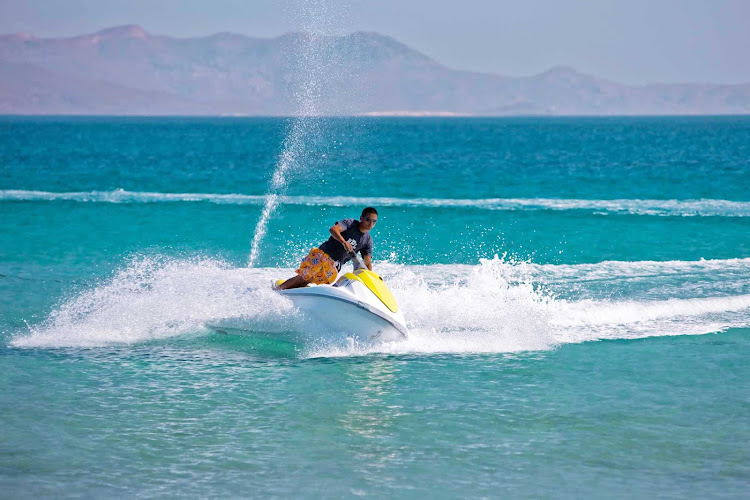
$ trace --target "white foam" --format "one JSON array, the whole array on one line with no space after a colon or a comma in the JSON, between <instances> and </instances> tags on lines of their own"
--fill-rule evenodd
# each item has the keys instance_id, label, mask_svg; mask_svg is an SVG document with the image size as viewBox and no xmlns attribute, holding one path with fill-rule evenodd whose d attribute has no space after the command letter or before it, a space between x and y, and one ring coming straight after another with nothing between
<instances>
[{"instance_id":1,"label":"white foam","mask_svg":"<svg viewBox=\"0 0 750 500\"><path fill-rule=\"evenodd\" d=\"M375 197L315 196L279 196L272 203L292 205L342 207L357 207L366 206L416 208L462 208L509 211L524 210L552 210L556 211L581 210L604 214L626 214L660 216L705 216L750 217L750 202L715 199L678 200L634 199L620 199L606 200L535 198L500 198L466 199ZM97 203L150 203L205 202L221 204L252 205L264 205L269 199L264 195L192 193L135 192L119 189L111 191L58 192L27 190L0 190L0 201L67 201Z\"/></svg>"},{"instance_id":2,"label":"white foam","mask_svg":"<svg viewBox=\"0 0 750 500\"><path fill-rule=\"evenodd\" d=\"M88 203L159 203L182 202L210 202L222 204L242 204L261 205L264 201L266 196L258 195L226 194L195 193L133 192L120 189L109 191L94 191L54 192L34 190L0 190L0 201L70 201Z\"/></svg>"},{"instance_id":3,"label":"white foam","mask_svg":"<svg viewBox=\"0 0 750 500\"><path fill-rule=\"evenodd\" d=\"M271 291L269 285L272 279L278 277L279 270L232 268L220 261L208 259L190 260L173 260L145 257L133 261L109 280L64 302L42 324L31 326L29 334L15 338L11 344L20 347L90 347L117 344L130 344L191 333L206 332L205 324L215 318L244 317L254 322L259 330L272 331L291 327L289 317L293 313L290 303Z\"/></svg>"},{"instance_id":4,"label":"white foam","mask_svg":"<svg viewBox=\"0 0 750 500\"><path fill-rule=\"evenodd\" d=\"M595 288L597 282L613 291L619 286L643 284L642 289L643 293L654 295L654 290L662 295L684 298L718 292L740 294L750 290L750 258L740 259L684 261L638 261L634 262L608 261L588 264L566 265L543 265L527 264L525 271L542 280L554 290L564 287L568 289L579 285L590 291Z\"/></svg>"},{"instance_id":5,"label":"white foam","mask_svg":"<svg viewBox=\"0 0 750 500\"><path fill-rule=\"evenodd\" d=\"M694 261L604 261L596 263L592 263L569 265L537 265L529 263L529 268L537 269L547 274L568 278L579 277L583 279L591 279L604 276L608 277L621 276L668 274L682 274L692 272L703 272L726 271L745 272L750 271L750 258L737 258L735 259L702 259Z\"/></svg>"},{"instance_id":6,"label":"white foam","mask_svg":"<svg viewBox=\"0 0 750 500\"><path fill-rule=\"evenodd\" d=\"M544 266L493 259L484 261L478 266L421 266L398 270L399 265L382 271L407 315L410 337L404 342L371 347L351 346L317 350L311 355L324 356L342 356L381 352L396 354L441 353L492 353L550 349L563 344L600 340L629 339L676 335L694 335L720 332L730 328L750 327L750 295L744 295L675 299L663 296L648 300L633 300L629 299L569 300L551 295L544 284L544 272L559 276L558 267L570 268L575 266ZM675 276L680 268L690 269L699 266L715 270L726 266L733 269L744 258L726 261L669 262L661 264ZM629 268L638 269L644 266L657 267L657 263L606 262L583 265L601 277L609 269L623 270ZM695 274L688 273L686 279L695 279Z\"/></svg>"},{"instance_id":7,"label":"white foam","mask_svg":"<svg viewBox=\"0 0 750 500\"><path fill-rule=\"evenodd\" d=\"M550 292L545 281L570 276L570 285L577 284L574 269L602 277L646 269L667 271L674 282L702 280L710 281L714 273L722 273L722 280L747 280L748 259L683 262L606 262L573 266L534 265L495 258L476 265L405 266L379 261L375 269L384 276L405 313L411 336L404 342L367 347L310 345L306 351L308 356L362 355L373 351L391 353L496 353L551 349L562 344L608 339L630 339L669 335L702 334L750 326L750 293L742 292L675 298L656 280L646 299L634 298L621 289L610 290L600 298L575 299ZM133 343L206 332L206 324L225 318L243 318L261 332L285 332L301 327L290 302L270 290L271 279L291 275L292 269L262 269L234 268L220 261L208 259L178 260L155 257L143 257L132 260L110 279L61 303L45 321L16 336L10 344L17 347L88 347Z\"/></svg>"}]
</instances>

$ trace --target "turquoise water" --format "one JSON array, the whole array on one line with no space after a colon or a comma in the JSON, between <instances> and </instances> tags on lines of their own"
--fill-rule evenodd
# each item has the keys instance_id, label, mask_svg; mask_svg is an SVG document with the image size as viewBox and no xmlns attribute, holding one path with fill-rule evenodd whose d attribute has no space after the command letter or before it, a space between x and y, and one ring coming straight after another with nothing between
<instances>
[{"instance_id":1,"label":"turquoise water","mask_svg":"<svg viewBox=\"0 0 750 500\"><path fill-rule=\"evenodd\" d=\"M77 496L306 497L644 497L744 498L750 482L750 118L307 119L297 123L296 159L285 173L282 202L270 218L254 267L246 266L273 172L289 146L290 119L36 118L0 117L0 484L5 498ZM379 208L374 260L405 313L411 336L404 342L374 346L281 340L282 333L302 327L291 304L268 289L272 279L288 276L309 247L321 242L333 220L356 215L367 204ZM221 335L206 325L241 316L253 329Z\"/></svg>"}]
</instances>

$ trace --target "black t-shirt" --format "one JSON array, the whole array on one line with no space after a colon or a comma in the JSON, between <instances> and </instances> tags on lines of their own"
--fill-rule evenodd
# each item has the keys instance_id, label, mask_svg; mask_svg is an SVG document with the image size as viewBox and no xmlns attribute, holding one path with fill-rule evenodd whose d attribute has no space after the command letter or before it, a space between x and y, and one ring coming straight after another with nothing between
<instances>
[{"instance_id":1,"label":"black t-shirt","mask_svg":"<svg viewBox=\"0 0 750 500\"><path fill-rule=\"evenodd\" d=\"M331 236L330 238L318 247L336 262L337 269L341 270L341 266L352 259L358 251L362 256L372 255L373 249L373 242L371 234L360 231L359 226L359 220L348 218L336 222L342 229L342 237L351 244L354 251L353 253L348 253L342 244Z\"/></svg>"}]
</instances>

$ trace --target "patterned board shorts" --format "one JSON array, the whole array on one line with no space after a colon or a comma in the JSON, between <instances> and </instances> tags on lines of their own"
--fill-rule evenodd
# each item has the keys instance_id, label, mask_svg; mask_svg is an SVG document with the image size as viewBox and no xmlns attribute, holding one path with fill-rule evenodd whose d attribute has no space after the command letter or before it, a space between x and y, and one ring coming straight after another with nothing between
<instances>
[{"instance_id":1,"label":"patterned board shorts","mask_svg":"<svg viewBox=\"0 0 750 500\"><path fill-rule=\"evenodd\" d=\"M335 281L337 274L335 263L326 253L316 248L312 248L308 255L304 258L299 268L296 272L309 283L322 284L329 284Z\"/></svg>"}]
</instances>

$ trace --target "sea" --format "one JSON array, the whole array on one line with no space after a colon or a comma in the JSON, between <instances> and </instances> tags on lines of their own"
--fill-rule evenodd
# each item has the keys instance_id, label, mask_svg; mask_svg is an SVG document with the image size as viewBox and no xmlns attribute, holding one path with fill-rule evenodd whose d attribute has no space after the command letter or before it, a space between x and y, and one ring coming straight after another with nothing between
<instances>
[{"instance_id":1,"label":"sea","mask_svg":"<svg viewBox=\"0 0 750 500\"><path fill-rule=\"evenodd\" d=\"M0 498L701 498L747 498L750 493L750 117L594 117L516 118L404 117L300 118L0 117ZM330 225L369 206L378 209L373 262L405 313L409 334L405 341L371 345L311 335L292 342L286 334L305 325L289 300L270 289L273 280L290 277L305 254L327 238ZM210 326L226 318L243 318L248 328L227 333Z\"/></svg>"}]
</instances>

